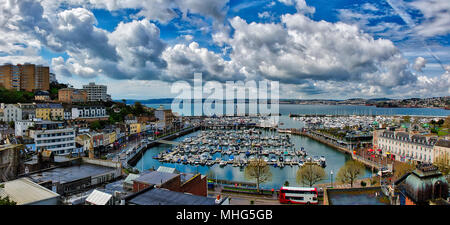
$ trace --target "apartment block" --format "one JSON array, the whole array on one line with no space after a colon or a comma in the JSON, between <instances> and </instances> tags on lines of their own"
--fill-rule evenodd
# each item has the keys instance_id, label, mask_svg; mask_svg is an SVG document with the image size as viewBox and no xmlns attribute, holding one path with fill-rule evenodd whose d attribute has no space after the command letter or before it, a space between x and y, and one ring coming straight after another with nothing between
<instances>
[{"instance_id":1,"label":"apartment block","mask_svg":"<svg viewBox=\"0 0 450 225\"><path fill-rule=\"evenodd\" d=\"M83 85L83 91L84 89L87 93L88 102L89 101L107 101L108 99L107 90L107 86L105 85L98 85L92 82L87 85Z\"/></svg>"},{"instance_id":2,"label":"apartment block","mask_svg":"<svg viewBox=\"0 0 450 225\"><path fill-rule=\"evenodd\" d=\"M66 155L72 152L76 148L75 143L75 130L72 128L66 127L62 122L42 121L35 123L35 128L30 131L30 135L34 138L37 151L49 150L53 152L57 155Z\"/></svg>"},{"instance_id":3,"label":"apartment block","mask_svg":"<svg viewBox=\"0 0 450 225\"><path fill-rule=\"evenodd\" d=\"M0 85L7 89L22 90L33 92L39 90L49 90L49 78L49 67L41 66L42 65L26 64L22 65L20 64L16 65L8 64L0 66Z\"/></svg>"}]
</instances>

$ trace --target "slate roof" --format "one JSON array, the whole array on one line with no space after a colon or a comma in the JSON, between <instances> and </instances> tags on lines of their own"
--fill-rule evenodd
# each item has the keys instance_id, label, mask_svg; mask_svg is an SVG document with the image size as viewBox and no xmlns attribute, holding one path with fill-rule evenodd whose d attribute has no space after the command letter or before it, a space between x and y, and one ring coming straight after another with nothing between
<instances>
[{"instance_id":1,"label":"slate roof","mask_svg":"<svg viewBox=\"0 0 450 225\"><path fill-rule=\"evenodd\" d=\"M215 198L200 196L167 190L168 189L153 188L135 196L128 200L128 203L139 205L215 205Z\"/></svg>"}]
</instances>

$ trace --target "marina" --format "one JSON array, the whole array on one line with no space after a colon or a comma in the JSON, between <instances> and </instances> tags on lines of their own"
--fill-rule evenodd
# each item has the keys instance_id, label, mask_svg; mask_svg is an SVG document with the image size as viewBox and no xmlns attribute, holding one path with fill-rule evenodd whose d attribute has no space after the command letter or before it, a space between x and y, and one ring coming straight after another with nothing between
<instances>
[{"instance_id":1,"label":"marina","mask_svg":"<svg viewBox=\"0 0 450 225\"><path fill-rule=\"evenodd\" d=\"M306 162L316 163L318 166L326 167L326 160L324 156L309 156L303 147L299 148L295 148L291 141L291 134L262 135L261 129L251 128L253 129L227 130L213 130L201 131L197 136L184 139L182 143L165 151L160 153L152 158L164 162L195 165L210 166L217 164L222 166L245 167L251 159L261 158L268 164L275 167L294 166L302 166Z\"/></svg>"},{"instance_id":2,"label":"marina","mask_svg":"<svg viewBox=\"0 0 450 225\"><path fill-rule=\"evenodd\" d=\"M280 188L286 181L293 185L297 184L296 177L297 171L305 161L320 161L321 157L326 163L325 172L328 176L318 183L330 182L330 171L336 173L347 161L352 159L351 155L345 154L334 148L307 137L280 132L276 129L244 127L237 129L230 126L226 130L224 126L206 126L201 129L176 138L171 140L181 145L160 144L150 148L141 155L134 166L135 169L142 171L163 166L174 168L179 171L187 173L200 173L211 178L239 182L255 182L246 179L244 173L246 160L260 157L269 164L272 175L272 180L262 184L261 188ZM267 144L260 144L262 151L257 150L256 144L259 136L259 141ZM371 177L371 171L366 168L364 177ZM239 141L239 137L250 137ZM280 141L275 144L276 136ZM253 142L249 138L253 136ZM255 143L254 147L250 143ZM269 146L271 142L274 146ZM225 137L232 139L231 141Z\"/></svg>"}]
</instances>

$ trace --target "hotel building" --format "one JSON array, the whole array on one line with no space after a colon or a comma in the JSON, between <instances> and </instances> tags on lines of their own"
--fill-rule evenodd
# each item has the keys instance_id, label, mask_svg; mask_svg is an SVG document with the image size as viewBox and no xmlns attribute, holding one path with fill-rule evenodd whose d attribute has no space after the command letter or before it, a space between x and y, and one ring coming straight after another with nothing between
<instances>
[{"instance_id":1,"label":"hotel building","mask_svg":"<svg viewBox=\"0 0 450 225\"><path fill-rule=\"evenodd\" d=\"M384 156L390 156L397 161L410 162L433 163L435 158L433 149L435 144L437 141L437 136L428 136L401 131L392 131L386 130L382 131L378 130L376 134L377 134L377 146L374 142L374 147L377 147L382 150Z\"/></svg>"}]
</instances>

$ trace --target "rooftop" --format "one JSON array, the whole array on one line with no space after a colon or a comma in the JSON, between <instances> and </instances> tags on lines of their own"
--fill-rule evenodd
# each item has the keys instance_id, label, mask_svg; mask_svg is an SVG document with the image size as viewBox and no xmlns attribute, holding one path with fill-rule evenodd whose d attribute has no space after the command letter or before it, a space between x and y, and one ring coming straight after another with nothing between
<instances>
[{"instance_id":1,"label":"rooftop","mask_svg":"<svg viewBox=\"0 0 450 225\"><path fill-rule=\"evenodd\" d=\"M88 202L94 205L106 205L111 198L112 198L112 195L98 190L94 190L88 197L86 200L86 202Z\"/></svg>"},{"instance_id":2,"label":"rooftop","mask_svg":"<svg viewBox=\"0 0 450 225\"><path fill-rule=\"evenodd\" d=\"M180 175L178 174L164 172L152 171L152 172L142 175L139 177L135 179L135 181L148 184L160 185Z\"/></svg>"},{"instance_id":3,"label":"rooftop","mask_svg":"<svg viewBox=\"0 0 450 225\"><path fill-rule=\"evenodd\" d=\"M49 170L29 175L32 180L38 183L46 181L50 181L54 182L65 183L84 178L91 176L94 176L114 171L114 168L107 167L90 164L83 164L67 167L62 167Z\"/></svg>"},{"instance_id":4,"label":"rooftop","mask_svg":"<svg viewBox=\"0 0 450 225\"><path fill-rule=\"evenodd\" d=\"M206 197L183 193L171 191L166 189L155 188L147 190L137 194L128 199L128 203L139 205L215 205L215 198Z\"/></svg>"},{"instance_id":5,"label":"rooftop","mask_svg":"<svg viewBox=\"0 0 450 225\"><path fill-rule=\"evenodd\" d=\"M175 173L179 173L178 172L176 169L176 168L167 167L163 166L159 166L157 170L159 172Z\"/></svg>"},{"instance_id":6,"label":"rooftop","mask_svg":"<svg viewBox=\"0 0 450 225\"><path fill-rule=\"evenodd\" d=\"M9 196L10 199L15 202L19 205L23 205L30 204L49 199L58 197L60 195L51 191L44 187L33 182L27 178L22 178L14 180L3 183L5 188L0 188L0 196L3 197Z\"/></svg>"},{"instance_id":7,"label":"rooftop","mask_svg":"<svg viewBox=\"0 0 450 225\"><path fill-rule=\"evenodd\" d=\"M438 146L443 147L450 148L450 140L441 139L437 141L435 145Z\"/></svg>"}]
</instances>

